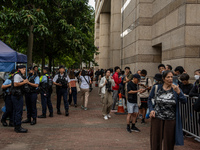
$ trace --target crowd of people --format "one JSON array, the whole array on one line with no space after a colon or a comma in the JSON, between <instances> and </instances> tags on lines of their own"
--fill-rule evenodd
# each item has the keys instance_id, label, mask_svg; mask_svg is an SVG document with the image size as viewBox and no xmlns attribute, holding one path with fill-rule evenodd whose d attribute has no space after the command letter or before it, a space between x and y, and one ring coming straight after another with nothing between
<instances>
[{"instance_id":1,"label":"crowd of people","mask_svg":"<svg viewBox=\"0 0 200 150\"><path fill-rule=\"evenodd\" d=\"M193 96L200 97L200 69L194 71L195 84L189 82L190 77L182 66L177 66L173 71L171 65L160 64L158 67L158 72L153 78L153 82L147 75L147 70L143 69L139 70L135 73L131 73L130 67L125 67L123 72L118 66L114 68L114 72L112 69L104 70L103 69L95 71L95 76L97 80L95 85L99 84L99 93L101 96L103 107L102 113L106 121L111 117L110 114L111 111L115 112L116 106L117 101L118 103L118 95L120 92L125 100L125 104L124 107L128 113L127 118L127 130L130 134L132 131L137 132L141 131L136 127L137 119L141 114L142 119L140 123L145 124L145 120L147 115L147 109L149 109L149 115L151 119L151 129L150 127L151 136L150 140L151 144L151 149L156 150L161 150L163 146L163 149L170 150L174 149L174 145L183 145L183 136L182 125L180 116L179 111L179 103L183 103L183 104L187 102L186 95L193 97ZM110 85L112 85L112 89L109 89Z\"/></svg>"},{"instance_id":2,"label":"crowd of people","mask_svg":"<svg viewBox=\"0 0 200 150\"><path fill-rule=\"evenodd\" d=\"M48 67L44 67L42 75L41 76L37 66L28 68L28 74L25 78L26 67L22 65L18 66L18 69L11 72L10 76L3 84L1 88L4 90L5 104L6 110L1 119L2 126L9 126L14 127L14 130L19 133L25 133L29 130L22 128L21 123L29 123L34 126L37 122L37 118L46 118L47 110L48 106L49 117L53 117L54 112L51 100L52 86L56 85L57 102L56 107L58 116L62 114L60 107L62 96L64 102L65 116L69 116L69 107L72 103L73 98L74 107L77 107L77 93L80 91L82 103L81 108L86 111L88 110L88 105L89 95L93 88L91 83L95 80L95 85L99 87L98 94L101 95L102 111L103 119L107 120L111 118L111 112L116 112L116 108L119 100L119 93L122 94L124 101L124 107L128 114L126 123L127 125L126 129L129 133L133 132L141 132L136 126L139 117L141 117L141 123L146 124L146 117L148 112L151 119L151 126L150 130L151 134L151 149L155 150L166 149L174 150L174 145L183 145L183 135L181 121L179 113L179 102L184 103L188 102L185 95L200 97L200 70L196 70L194 73L195 83L190 83L189 81L190 77L182 66L177 66L173 71L171 65L160 64L158 67L158 72L153 78L153 82L148 75L147 70L143 69L139 70L135 73L132 73L129 67L125 67L123 72L117 65L114 69L105 69L98 70L94 73L92 69L86 70L66 70L64 66L60 66L58 72L52 78ZM36 104L39 93L41 96L42 114L38 116ZM26 107L27 111L27 118L22 121L23 105L23 96L25 96ZM9 118L9 125L7 124L6 119Z\"/></svg>"}]
</instances>

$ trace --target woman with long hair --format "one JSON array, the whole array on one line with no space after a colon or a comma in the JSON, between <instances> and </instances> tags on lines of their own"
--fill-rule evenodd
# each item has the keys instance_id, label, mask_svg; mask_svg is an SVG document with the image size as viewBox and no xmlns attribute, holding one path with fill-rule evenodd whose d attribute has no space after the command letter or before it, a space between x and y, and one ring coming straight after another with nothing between
<instances>
[{"instance_id":1,"label":"woman with long hair","mask_svg":"<svg viewBox=\"0 0 200 150\"><path fill-rule=\"evenodd\" d=\"M151 121L150 136L151 150L172 150L174 149L174 145L183 145L184 143L183 139L183 135L181 119L179 112L179 102L184 103L188 102L187 101L187 100L180 88L177 85L173 84L173 72L171 71L164 71L162 75L163 83L164 84L155 85L152 90L148 99L148 104L150 113ZM154 104L152 103L152 99L154 99ZM154 90L157 89L157 91ZM163 142L163 147L162 145Z\"/></svg>"},{"instance_id":2,"label":"woman with long hair","mask_svg":"<svg viewBox=\"0 0 200 150\"><path fill-rule=\"evenodd\" d=\"M82 103L81 108L85 110L87 110L88 100L89 94L89 90L91 82L91 80L86 71L85 70L82 70L81 74L80 72L80 79L81 83L80 87L81 91L81 95Z\"/></svg>"},{"instance_id":3,"label":"woman with long hair","mask_svg":"<svg viewBox=\"0 0 200 150\"><path fill-rule=\"evenodd\" d=\"M76 79L75 74L72 70L71 72L70 70L69 75L71 87L71 91L72 91L69 95L69 105L71 105L72 99L73 96L74 107L77 107L77 90L76 86L77 78Z\"/></svg>"}]
</instances>

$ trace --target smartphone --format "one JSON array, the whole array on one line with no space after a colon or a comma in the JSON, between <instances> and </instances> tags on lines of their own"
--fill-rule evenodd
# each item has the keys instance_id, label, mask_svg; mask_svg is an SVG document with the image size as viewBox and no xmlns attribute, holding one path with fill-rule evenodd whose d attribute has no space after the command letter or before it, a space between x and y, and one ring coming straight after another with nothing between
<instances>
[{"instance_id":1,"label":"smartphone","mask_svg":"<svg viewBox=\"0 0 200 150\"><path fill-rule=\"evenodd\" d=\"M173 76L173 83L174 85L178 85L178 77L177 76Z\"/></svg>"}]
</instances>

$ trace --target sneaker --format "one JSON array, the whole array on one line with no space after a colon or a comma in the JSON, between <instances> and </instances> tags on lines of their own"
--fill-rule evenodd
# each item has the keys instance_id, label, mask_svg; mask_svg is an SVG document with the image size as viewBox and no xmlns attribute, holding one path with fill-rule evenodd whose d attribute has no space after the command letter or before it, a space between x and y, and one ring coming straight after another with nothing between
<instances>
[{"instance_id":1,"label":"sneaker","mask_svg":"<svg viewBox=\"0 0 200 150\"><path fill-rule=\"evenodd\" d=\"M131 130L132 131L136 132L140 132L140 130L136 127L132 127Z\"/></svg>"},{"instance_id":2,"label":"sneaker","mask_svg":"<svg viewBox=\"0 0 200 150\"><path fill-rule=\"evenodd\" d=\"M109 113L107 116L110 120L111 116Z\"/></svg>"},{"instance_id":3,"label":"sneaker","mask_svg":"<svg viewBox=\"0 0 200 150\"><path fill-rule=\"evenodd\" d=\"M106 114L104 117L104 120L108 120L108 116Z\"/></svg>"},{"instance_id":4,"label":"sneaker","mask_svg":"<svg viewBox=\"0 0 200 150\"><path fill-rule=\"evenodd\" d=\"M75 104L74 106L76 109L77 105L77 104Z\"/></svg>"},{"instance_id":5,"label":"sneaker","mask_svg":"<svg viewBox=\"0 0 200 150\"><path fill-rule=\"evenodd\" d=\"M129 126L128 128L127 126L127 132L131 133L132 131Z\"/></svg>"},{"instance_id":6,"label":"sneaker","mask_svg":"<svg viewBox=\"0 0 200 150\"><path fill-rule=\"evenodd\" d=\"M84 109L85 111L88 110L86 106Z\"/></svg>"},{"instance_id":7,"label":"sneaker","mask_svg":"<svg viewBox=\"0 0 200 150\"><path fill-rule=\"evenodd\" d=\"M81 105L81 108L84 109L84 107L85 106Z\"/></svg>"},{"instance_id":8,"label":"sneaker","mask_svg":"<svg viewBox=\"0 0 200 150\"><path fill-rule=\"evenodd\" d=\"M117 110L113 109L112 108L111 112L117 112Z\"/></svg>"}]
</instances>

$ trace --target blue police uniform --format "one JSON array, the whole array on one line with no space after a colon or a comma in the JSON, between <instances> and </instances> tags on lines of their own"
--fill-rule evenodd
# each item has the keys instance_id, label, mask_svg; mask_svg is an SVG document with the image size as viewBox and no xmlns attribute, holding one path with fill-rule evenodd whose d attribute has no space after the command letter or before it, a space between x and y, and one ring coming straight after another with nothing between
<instances>
[{"instance_id":1,"label":"blue police uniform","mask_svg":"<svg viewBox=\"0 0 200 150\"><path fill-rule=\"evenodd\" d=\"M63 84L60 88L60 86L56 86L57 94L57 113L60 114L61 114L60 110L61 100L62 95L63 97L64 102L64 106L66 113L66 117L68 114L69 104L67 98L68 93L68 89L67 85L64 86ZM70 79L69 79L68 75L62 74L64 75L58 74L54 77L53 82L59 83L60 82L66 82L64 83L66 84L70 83ZM61 84L63 83L60 83Z\"/></svg>"},{"instance_id":2,"label":"blue police uniform","mask_svg":"<svg viewBox=\"0 0 200 150\"><path fill-rule=\"evenodd\" d=\"M5 102L6 112L3 114L2 119L3 121L7 121L6 120L9 116L10 121L9 125L12 126L13 126L13 105L11 97L11 93L10 89L12 87L10 87L8 88L7 88L4 94L5 94ZM2 84L4 85L8 85L12 83L11 79L12 77L8 79Z\"/></svg>"},{"instance_id":3,"label":"blue police uniform","mask_svg":"<svg viewBox=\"0 0 200 150\"><path fill-rule=\"evenodd\" d=\"M27 113L27 119L31 120L31 116L34 119L36 119L37 115L37 109L36 105L37 101L37 88L31 87L30 85L30 93L26 93L25 96L26 101ZM40 81L38 76L34 76L34 75L30 77L28 77L30 83L31 81L31 78L34 79L32 82L34 82L34 84L38 84L39 86Z\"/></svg>"},{"instance_id":4,"label":"blue police uniform","mask_svg":"<svg viewBox=\"0 0 200 150\"><path fill-rule=\"evenodd\" d=\"M15 131L18 133L27 133L28 130L21 127L21 123L23 111L23 86L14 87L14 83L19 83L24 81L22 80L24 80L20 71L19 71L14 75L13 79L14 78L13 80L11 93L12 94L11 97L13 104L13 120L15 128ZM25 66L19 66L19 68L25 68Z\"/></svg>"},{"instance_id":5,"label":"blue police uniform","mask_svg":"<svg viewBox=\"0 0 200 150\"><path fill-rule=\"evenodd\" d=\"M47 90L43 89L41 91L41 97L42 111L43 117L44 115L46 118L47 105L49 110L50 115L53 114L53 109L51 101L51 92ZM46 78L50 75L46 74L45 75L40 77L40 80L41 84L48 84L48 78Z\"/></svg>"}]
</instances>

